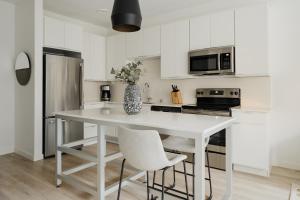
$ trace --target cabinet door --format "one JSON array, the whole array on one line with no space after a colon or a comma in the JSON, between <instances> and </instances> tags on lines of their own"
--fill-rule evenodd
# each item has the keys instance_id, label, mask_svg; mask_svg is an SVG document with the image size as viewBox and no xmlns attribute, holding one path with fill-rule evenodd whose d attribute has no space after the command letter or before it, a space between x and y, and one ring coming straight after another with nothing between
<instances>
[{"instance_id":1,"label":"cabinet door","mask_svg":"<svg viewBox=\"0 0 300 200\"><path fill-rule=\"evenodd\" d=\"M84 59L84 67L85 65L84 76L85 80L96 81L105 81L106 79L106 67L105 69L106 61L106 41L105 37L89 33L84 33L84 42L83 47L84 45L83 53L82 55Z\"/></svg>"},{"instance_id":2,"label":"cabinet door","mask_svg":"<svg viewBox=\"0 0 300 200\"><path fill-rule=\"evenodd\" d=\"M122 66L126 63L125 36L124 34L117 34L119 35L114 35L107 38L107 56L106 75L106 79L109 80L114 80L114 76L110 73L112 68L118 68Z\"/></svg>"},{"instance_id":3,"label":"cabinet door","mask_svg":"<svg viewBox=\"0 0 300 200\"><path fill-rule=\"evenodd\" d=\"M44 46L49 47L60 48L64 48L65 46L65 31L64 22L61 21L53 18L47 17L45 15L44 20Z\"/></svg>"},{"instance_id":4,"label":"cabinet door","mask_svg":"<svg viewBox=\"0 0 300 200\"><path fill-rule=\"evenodd\" d=\"M81 52L82 50L82 37L83 31L82 27L79 26L74 24L69 23L65 23L65 48L74 51Z\"/></svg>"},{"instance_id":5,"label":"cabinet door","mask_svg":"<svg viewBox=\"0 0 300 200\"><path fill-rule=\"evenodd\" d=\"M126 53L127 59L134 59L143 56L143 46L144 48L143 41L143 31L139 31L137 32L127 33L126 36Z\"/></svg>"},{"instance_id":6,"label":"cabinet door","mask_svg":"<svg viewBox=\"0 0 300 200\"><path fill-rule=\"evenodd\" d=\"M241 76L264 75L269 75L268 64L268 36L267 9L267 5L255 5L255 6L240 8L236 10L235 18L236 28L235 36L236 38L236 74Z\"/></svg>"},{"instance_id":7,"label":"cabinet door","mask_svg":"<svg viewBox=\"0 0 300 200\"><path fill-rule=\"evenodd\" d=\"M211 15L211 47L216 47L234 45L235 41L234 40L234 32L235 28L234 21L234 12L235 11L231 10L229 11L225 11L217 13Z\"/></svg>"},{"instance_id":8,"label":"cabinet door","mask_svg":"<svg viewBox=\"0 0 300 200\"><path fill-rule=\"evenodd\" d=\"M83 45L82 57L84 60L84 79L87 80L91 79L92 76L93 78L93 73L92 68L93 64L92 53L92 47L91 34L86 32L83 35L83 42L82 47Z\"/></svg>"},{"instance_id":9,"label":"cabinet door","mask_svg":"<svg viewBox=\"0 0 300 200\"><path fill-rule=\"evenodd\" d=\"M147 28L143 30L144 51L144 56L149 57L151 57L160 56L161 50L161 30L160 26L157 26L153 27Z\"/></svg>"},{"instance_id":10,"label":"cabinet door","mask_svg":"<svg viewBox=\"0 0 300 200\"><path fill-rule=\"evenodd\" d=\"M269 166L269 152L268 148L269 148L268 140L267 129L266 125L262 124L256 124L246 123L240 122L242 123L234 125L232 131L234 136L233 139L233 157L234 163L239 165L252 168L257 169L267 170Z\"/></svg>"},{"instance_id":11,"label":"cabinet door","mask_svg":"<svg viewBox=\"0 0 300 200\"><path fill-rule=\"evenodd\" d=\"M93 65L92 69L93 74L90 78L93 80L100 81L105 81L106 79L106 66L105 68L106 62L106 41L105 37L93 34L91 35L92 47L92 51Z\"/></svg>"},{"instance_id":12,"label":"cabinet door","mask_svg":"<svg viewBox=\"0 0 300 200\"><path fill-rule=\"evenodd\" d=\"M233 110L232 115L237 119L236 123L232 126L233 142L233 163L240 166L260 170L269 171L270 151L269 136L268 127L269 117L268 113L254 112L248 111Z\"/></svg>"},{"instance_id":13,"label":"cabinet door","mask_svg":"<svg viewBox=\"0 0 300 200\"><path fill-rule=\"evenodd\" d=\"M183 21L179 21L174 23L168 24L162 26L161 57L161 78L188 78L188 63L189 41L189 20L185 20Z\"/></svg>"},{"instance_id":14,"label":"cabinet door","mask_svg":"<svg viewBox=\"0 0 300 200\"><path fill-rule=\"evenodd\" d=\"M201 16L190 20L190 50L194 50L208 48L210 47L210 16L206 15L208 16Z\"/></svg>"}]
</instances>

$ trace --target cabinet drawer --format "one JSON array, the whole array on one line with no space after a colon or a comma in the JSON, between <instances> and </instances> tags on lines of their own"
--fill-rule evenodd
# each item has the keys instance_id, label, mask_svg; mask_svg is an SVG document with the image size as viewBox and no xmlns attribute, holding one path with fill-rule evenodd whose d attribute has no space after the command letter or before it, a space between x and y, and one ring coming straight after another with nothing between
<instances>
[{"instance_id":1,"label":"cabinet drawer","mask_svg":"<svg viewBox=\"0 0 300 200\"><path fill-rule=\"evenodd\" d=\"M259 112L245 111L233 111L231 115L237 119L237 123L242 123L259 124L265 124L267 122L268 116L267 118L268 114L266 113Z\"/></svg>"}]
</instances>

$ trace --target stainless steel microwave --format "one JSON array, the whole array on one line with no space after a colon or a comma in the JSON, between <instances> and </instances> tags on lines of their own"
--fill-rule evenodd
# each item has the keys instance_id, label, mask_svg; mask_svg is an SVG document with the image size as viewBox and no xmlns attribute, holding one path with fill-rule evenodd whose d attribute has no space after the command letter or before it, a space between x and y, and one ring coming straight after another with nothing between
<instances>
[{"instance_id":1,"label":"stainless steel microwave","mask_svg":"<svg viewBox=\"0 0 300 200\"><path fill-rule=\"evenodd\" d=\"M195 75L202 75L223 74L230 75L235 73L235 50L234 46L226 46L228 47L223 47L211 48L193 51L189 52L189 73Z\"/></svg>"}]
</instances>

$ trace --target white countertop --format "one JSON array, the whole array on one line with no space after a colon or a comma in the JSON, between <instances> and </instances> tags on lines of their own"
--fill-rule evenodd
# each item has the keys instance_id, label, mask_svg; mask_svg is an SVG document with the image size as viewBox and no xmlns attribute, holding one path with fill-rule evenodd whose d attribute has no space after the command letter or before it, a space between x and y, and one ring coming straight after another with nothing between
<instances>
[{"instance_id":1,"label":"white countertop","mask_svg":"<svg viewBox=\"0 0 300 200\"><path fill-rule=\"evenodd\" d=\"M142 112L136 115L127 115L123 109L119 107L104 107L102 108L83 110L65 111L56 113L56 117L67 118L73 118L79 119L86 122L93 123L103 123L109 125L118 125L122 124L127 125L131 125L157 129L180 132L185 133L192 137L196 137L198 135L203 133L208 136L230 126L235 120L234 118L226 117L222 117L199 115L187 114L175 113L155 112L143 110Z\"/></svg>"},{"instance_id":2,"label":"white countertop","mask_svg":"<svg viewBox=\"0 0 300 200\"><path fill-rule=\"evenodd\" d=\"M235 111L235 110L245 112L254 112L267 113L271 111L271 108L263 107L258 107L244 106L240 106L238 107L233 107L232 110Z\"/></svg>"}]
</instances>

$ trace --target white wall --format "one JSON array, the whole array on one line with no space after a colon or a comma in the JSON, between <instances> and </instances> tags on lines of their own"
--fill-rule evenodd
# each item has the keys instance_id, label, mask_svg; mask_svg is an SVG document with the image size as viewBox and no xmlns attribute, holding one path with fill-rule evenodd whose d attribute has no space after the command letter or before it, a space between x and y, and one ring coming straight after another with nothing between
<instances>
[{"instance_id":1,"label":"white wall","mask_svg":"<svg viewBox=\"0 0 300 200\"><path fill-rule=\"evenodd\" d=\"M1 96L0 101L0 110L2 114L0 116L0 155L14 152L15 123L14 122L14 105L15 97L14 90L15 78L15 74L13 69L14 53L14 40L15 42L14 33L15 35L14 26L15 14L14 5L6 2L0 1L0 25L1 29L0 34L0 92Z\"/></svg>"},{"instance_id":2,"label":"white wall","mask_svg":"<svg viewBox=\"0 0 300 200\"><path fill-rule=\"evenodd\" d=\"M24 51L28 53L32 64L32 76L27 86L20 86L16 81L15 88L15 134L15 152L32 160L37 160L42 158L42 106L42 92L41 88L42 82L42 38L43 30L41 22L43 14L42 0L23 0L16 3L15 27L16 33L15 41L16 43L16 56L19 52Z\"/></svg>"},{"instance_id":3,"label":"white wall","mask_svg":"<svg viewBox=\"0 0 300 200\"><path fill-rule=\"evenodd\" d=\"M300 50L299 51L300 43L300 0L276 0L271 3L270 16L270 62L272 73L272 115L272 121L271 132L273 140L273 164L279 166L297 169L300 170L300 119L299 115L300 111L300 64L299 60Z\"/></svg>"},{"instance_id":4,"label":"white wall","mask_svg":"<svg viewBox=\"0 0 300 200\"><path fill-rule=\"evenodd\" d=\"M234 78L208 77L200 77L196 79L178 80L160 80L160 59L152 59L150 60L143 61L143 75L139 83L143 89L145 81L150 83L150 94L154 102L159 103L161 98L165 104L171 104L170 100L171 84L177 84L181 90L183 96L183 100L185 104L196 103L195 92L195 88L234 87L241 88L242 92L242 106L252 107L265 108L270 106L270 77ZM113 101L123 101L124 85L121 83L113 83L112 90L112 95ZM145 95L142 97L145 98Z\"/></svg>"}]
</instances>

